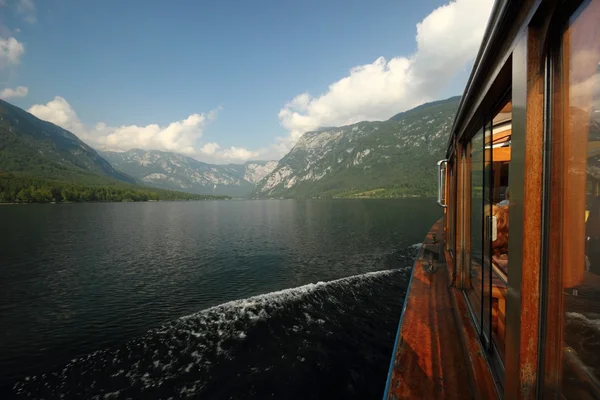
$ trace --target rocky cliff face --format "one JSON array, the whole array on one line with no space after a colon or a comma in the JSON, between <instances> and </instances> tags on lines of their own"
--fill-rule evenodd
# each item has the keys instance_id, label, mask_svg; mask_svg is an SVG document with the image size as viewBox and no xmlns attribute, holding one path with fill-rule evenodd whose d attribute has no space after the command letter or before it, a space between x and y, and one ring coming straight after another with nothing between
<instances>
[{"instance_id":1,"label":"rocky cliff face","mask_svg":"<svg viewBox=\"0 0 600 400\"><path fill-rule=\"evenodd\" d=\"M256 183L273 170L278 163L274 161L252 161L241 164L218 165L204 163L189 157L174 153L158 151L148 151L136 149L125 152L102 152L103 156L116 168L132 176L145 184L156 187L184 191L201 194L216 194L221 195L244 196L250 193L254 188Z\"/></svg>"},{"instance_id":2,"label":"rocky cliff face","mask_svg":"<svg viewBox=\"0 0 600 400\"><path fill-rule=\"evenodd\" d=\"M435 194L435 162L443 156L460 97L445 100L423 105L395 116L386 121L366 122L335 128L329 128L304 134L293 149L281 160L274 170L260 181L253 193L253 197L327 197L346 196L373 197L431 195Z\"/></svg>"}]
</instances>

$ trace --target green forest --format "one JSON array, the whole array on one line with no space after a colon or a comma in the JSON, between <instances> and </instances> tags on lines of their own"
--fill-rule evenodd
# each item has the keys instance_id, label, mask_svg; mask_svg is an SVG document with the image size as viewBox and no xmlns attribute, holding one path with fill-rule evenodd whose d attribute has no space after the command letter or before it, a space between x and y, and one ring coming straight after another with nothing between
<instances>
[{"instance_id":1,"label":"green forest","mask_svg":"<svg viewBox=\"0 0 600 400\"><path fill-rule=\"evenodd\" d=\"M140 201L181 200L201 200L228 199L228 196L219 196L201 195L165 190L143 187L118 182L101 184L89 184L39 178L9 173L0 172L0 203L18 203L83 202L117 202Z\"/></svg>"}]
</instances>

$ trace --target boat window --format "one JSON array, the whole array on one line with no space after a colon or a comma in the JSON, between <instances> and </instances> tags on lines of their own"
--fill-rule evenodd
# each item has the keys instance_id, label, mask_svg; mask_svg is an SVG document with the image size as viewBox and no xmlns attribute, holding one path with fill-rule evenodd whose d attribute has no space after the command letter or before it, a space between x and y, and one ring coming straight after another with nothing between
<instances>
[{"instance_id":1,"label":"boat window","mask_svg":"<svg viewBox=\"0 0 600 400\"><path fill-rule=\"evenodd\" d=\"M511 149L512 102L504 101L497 111L489 116L481 131L474 136L469 144L468 172L467 176L470 193L468 200L469 217L468 230L468 258L466 262L469 269L464 286L475 318L476 324L486 348L490 350L495 349L501 360L504 360L504 345L506 313L506 299L508 275L508 223L510 196L510 190L508 186Z\"/></svg>"},{"instance_id":2,"label":"boat window","mask_svg":"<svg viewBox=\"0 0 600 400\"><path fill-rule=\"evenodd\" d=\"M470 269L466 277L465 287L476 322L479 332L482 333L482 327L483 301L484 295L483 291L484 287L483 283L485 280L483 264L483 229L484 205L483 201L484 183L484 131L483 129L472 138L469 148L467 176L468 183L467 187L470 187L470 199L466 199L470 213L470 221L465 225L469 231L467 243L468 245L466 264Z\"/></svg>"},{"instance_id":3,"label":"boat window","mask_svg":"<svg viewBox=\"0 0 600 400\"><path fill-rule=\"evenodd\" d=\"M600 23L600 0L584 2L572 16L561 38L561 51L556 53L554 62L556 74L553 78L553 116L550 137L552 150L550 187L547 193L549 205L548 230L547 324L545 355L545 392L550 395L569 399L600 398Z\"/></svg>"},{"instance_id":4,"label":"boat window","mask_svg":"<svg viewBox=\"0 0 600 400\"><path fill-rule=\"evenodd\" d=\"M455 179L456 171L456 163L453 158L449 163L448 167L449 175L448 182L449 186L448 191L448 196L450 200L447 209L448 227L448 247L453 258L455 257L455 243L456 215L456 183Z\"/></svg>"},{"instance_id":5,"label":"boat window","mask_svg":"<svg viewBox=\"0 0 600 400\"><path fill-rule=\"evenodd\" d=\"M446 249L450 252L450 256L454 257L454 217L455 211L454 206L455 202L454 193L454 165L455 163L453 159L448 161L448 164L446 170L447 177L446 181L446 192L447 206L444 210L446 238Z\"/></svg>"},{"instance_id":6,"label":"boat window","mask_svg":"<svg viewBox=\"0 0 600 400\"><path fill-rule=\"evenodd\" d=\"M491 335L495 346L502 360L504 360L505 334L506 328L506 300L509 264L508 250L510 193L509 180L511 153L512 116L512 102L508 101L492 117L492 134L486 137L486 151L488 174L488 187L489 192L486 197L486 213L488 220L486 235L489 264L491 271L491 326Z\"/></svg>"}]
</instances>

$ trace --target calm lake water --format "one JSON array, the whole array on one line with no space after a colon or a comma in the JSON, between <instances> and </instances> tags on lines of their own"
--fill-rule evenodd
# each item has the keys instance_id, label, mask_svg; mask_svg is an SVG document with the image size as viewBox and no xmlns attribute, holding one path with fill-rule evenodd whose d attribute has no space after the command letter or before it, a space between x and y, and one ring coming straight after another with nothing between
<instances>
[{"instance_id":1,"label":"calm lake water","mask_svg":"<svg viewBox=\"0 0 600 400\"><path fill-rule=\"evenodd\" d=\"M30 205L0 206L0 392L2 396L42 397L133 398L203 397L208 398L317 398L321 397L380 398L383 392L391 351L415 249L441 212L432 199L406 199L398 200L289 200Z\"/></svg>"}]
</instances>

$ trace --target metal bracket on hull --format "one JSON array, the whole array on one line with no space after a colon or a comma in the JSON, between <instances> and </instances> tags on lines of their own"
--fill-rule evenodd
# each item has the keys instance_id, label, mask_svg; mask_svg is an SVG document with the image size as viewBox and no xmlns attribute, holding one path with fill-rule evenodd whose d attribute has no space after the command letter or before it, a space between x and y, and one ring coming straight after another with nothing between
<instances>
[{"instance_id":1,"label":"metal bracket on hull","mask_svg":"<svg viewBox=\"0 0 600 400\"><path fill-rule=\"evenodd\" d=\"M437 162L438 172L438 187L437 202L440 207L446 208L448 204L445 204L445 199L442 200L445 190L445 173L446 167L448 160L444 159Z\"/></svg>"}]
</instances>

